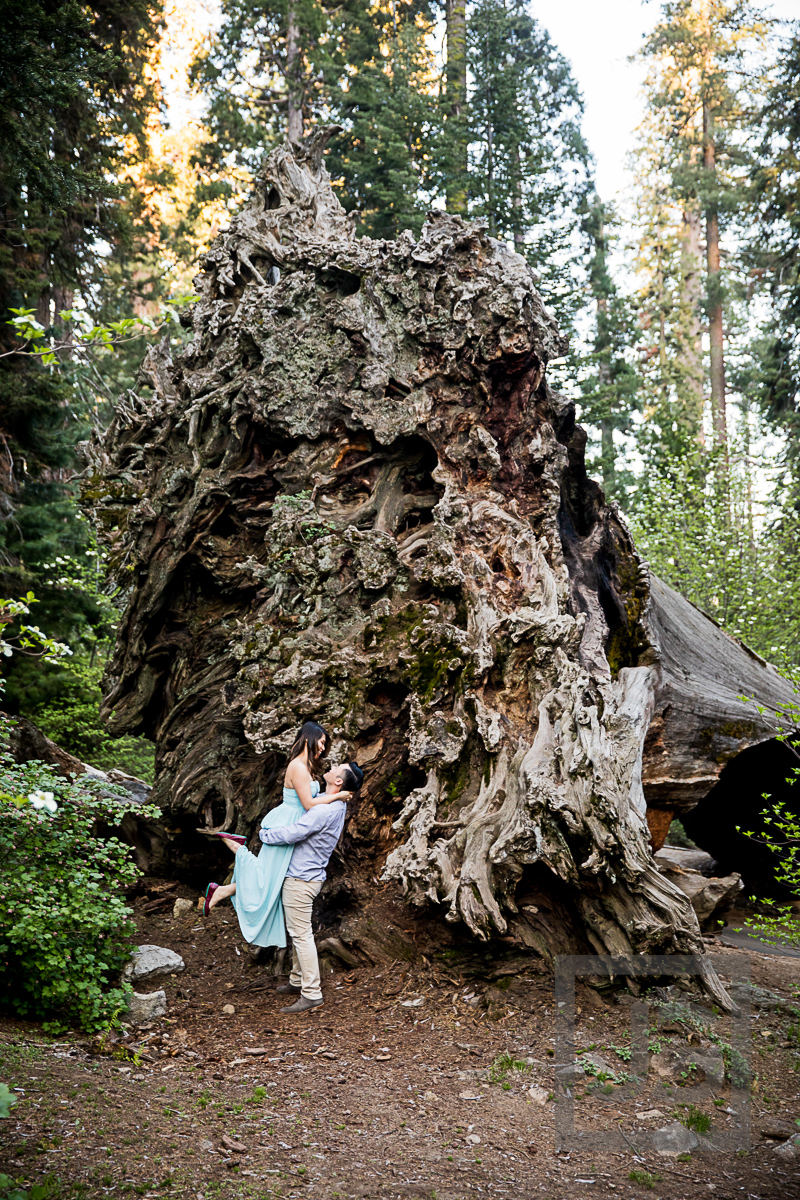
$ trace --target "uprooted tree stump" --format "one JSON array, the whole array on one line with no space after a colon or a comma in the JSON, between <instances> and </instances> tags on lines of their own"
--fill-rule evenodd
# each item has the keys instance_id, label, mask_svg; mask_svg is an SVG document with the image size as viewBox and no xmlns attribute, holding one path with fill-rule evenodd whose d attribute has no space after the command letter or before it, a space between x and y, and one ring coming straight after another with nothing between
<instances>
[{"instance_id":1,"label":"uprooted tree stump","mask_svg":"<svg viewBox=\"0 0 800 1200\"><path fill-rule=\"evenodd\" d=\"M103 707L111 730L149 736L158 746L154 799L165 812L164 833L150 848L152 870L185 865L208 845L194 827L249 832L278 796L288 750L301 721L313 716L333 734L332 757L357 756L367 775L329 891L341 908L367 902L376 876L400 882L408 901L484 940L506 933L539 952L697 952L707 992L728 1003L706 960L690 901L655 868L643 781L649 789L656 844L672 816L707 792L727 758L774 733L774 721L736 699L750 691L769 709L789 698L781 678L649 573L619 513L585 473L584 436L570 402L549 390L545 366L565 345L525 260L460 217L432 213L417 242L408 231L392 242L358 238L333 193L322 159L327 133L270 155L245 206L203 259L189 345L173 362L167 346L148 351L138 392L122 397L109 431L90 445L83 493L111 550L113 573L129 593Z\"/></svg>"}]
</instances>

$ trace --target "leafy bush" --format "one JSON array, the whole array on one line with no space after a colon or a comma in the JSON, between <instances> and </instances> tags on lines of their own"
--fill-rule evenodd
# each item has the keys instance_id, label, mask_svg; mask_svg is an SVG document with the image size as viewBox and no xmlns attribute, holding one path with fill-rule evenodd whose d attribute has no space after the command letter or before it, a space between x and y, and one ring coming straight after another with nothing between
<instances>
[{"instance_id":1,"label":"leafy bush","mask_svg":"<svg viewBox=\"0 0 800 1200\"><path fill-rule=\"evenodd\" d=\"M155 746L145 738L132 736L112 737L100 722L101 680L106 662L98 655L93 663L89 655L77 654L69 662L58 668L58 692L44 704L31 709L23 706L23 711L41 730L48 737L68 752L102 770L117 768L151 783L153 779Z\"/></svg>"},{"instance_id":2,"label":"leafy bush","mask_svg":"<svg viewBox=\"0 0 800 1200\"><path fill-rule=\"evenodd\" d=\"M775 857L775 880L790 888L796 900L800 900L800 817L782 801L777 801L760 812L762 831L760 835L737 826L737 832L768 848ZM759 906L768 910L746 920L746 929L767 944L800 947L800 918L792 905L778 903L765 897L758 902ZM800 762L800 738L796 731L800 726L800 703L793 701L776 711L782 724L775 739L783 742ZM800 779L800 765L791 769L785 781L792 786ZM796 695L800 690L800 679L785 673L784 677L793 686ZM768 793L762 793L762 798L768 803L771 798ZM765 710L756 705L760 714Z\"/></svg>"},{"instance_id":3,"label":"leafy bush","mask_svg":"<svg viewBox=\"0 0 800 1200\"><path fill-rule=\"evenodd\" d=\"M674 1116L689 1129L701 1134L705 1134L710 1130L711 1124L711 1117L693 1104L688 1106L682 1106L682 1108L675 1112Z\"/></svg>"},{"instance_id":4,"label":"leafy bush","mask_svg":"<svg viewBox=\"0 0 800 1200\"><path fill-rule=\"evenodd\" d=\"M114 836L101 836L102 832L117 827L133 803L124 790L81 777L77 781L59 776L42 763L16 764L4 749L0 754L0 857L4 865L0 886L0 1005L20 1015L52 1018L47 1028L58 1030L71 1021L89 1031L107 1026L126 1005L130 987L114 981L130 954L128 939L133 931L133 919L120 891L140 874L126 845Z\"/></svg>"},{"instance_id":5,"label":"leafy bush","mask_svg":"<svg viewBox=\"0 0 800 1200\"><path fill-rule=\"evenodd\" d=\"M0 1118L5 1118L9 1117L14 1106L18 1102L18 1098L14 1092L10 1090L6 1084L0 1082Z\"/></svg>"},{"instance_id":6,"label":"leafy bush","mask_svg":"<svg viewBox=\"0 0 800 1200\"><path fill-rule=\"evenodd\" d=\"M0 1172L0 1200L58 1200L59 1196L65 1195L56 1179L50 1176L40 1184L30 1186L17 1183L10 1177Z\"/></svg>"}]
</instances>

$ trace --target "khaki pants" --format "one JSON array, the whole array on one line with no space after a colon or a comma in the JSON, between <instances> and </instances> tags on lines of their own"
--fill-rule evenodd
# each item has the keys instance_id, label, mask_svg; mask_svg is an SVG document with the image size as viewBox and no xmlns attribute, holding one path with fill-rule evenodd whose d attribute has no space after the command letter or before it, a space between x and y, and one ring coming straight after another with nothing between
<instances>
[{"instance_id":1,"label":"khaki pants","mask_svg":"<svg viewBox=\"0 0 800 1200\"><path fill-rule=\"evenodd\" d=\"M307 881L287 876L283 884L282 899L287 929L292 939L293 947L293 959L290 984L301 987L302 995L311 1000L322 999L318 957L311 926L313 902L322 888L322 881Z\"/></svg>"}]
</instances>

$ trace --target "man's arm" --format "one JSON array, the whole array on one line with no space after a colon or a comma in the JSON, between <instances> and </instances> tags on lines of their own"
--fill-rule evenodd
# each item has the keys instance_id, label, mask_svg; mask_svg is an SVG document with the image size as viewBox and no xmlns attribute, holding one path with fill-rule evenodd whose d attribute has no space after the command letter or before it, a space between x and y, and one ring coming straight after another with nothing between
<instances>
[{"instance_id":1,"label":"man's arm","mask_svg":"<svg viewBox=\"0 0 800 1200\"><path fill-rule=\"evenodd\" d=\"M323 826L327 819L325 806L315 806L308 810L298 821L288 825L277 827L261 829L259 835L261 841L266 844L277 845L285 845L294 844L304 840Z\"/></svg>"}]
</instances>

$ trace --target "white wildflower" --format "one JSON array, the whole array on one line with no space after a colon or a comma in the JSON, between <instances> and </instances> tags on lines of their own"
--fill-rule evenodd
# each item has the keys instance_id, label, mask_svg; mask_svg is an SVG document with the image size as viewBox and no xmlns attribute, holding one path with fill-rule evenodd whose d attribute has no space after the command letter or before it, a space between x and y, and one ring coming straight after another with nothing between
<instances>
[{"instance_id":1,"label":"white wildflower","mask_svg":"<svg viewBox=\"0 0 800 1200\"><path fill-rule=\"evenodd\" d=\"M54 793L48 791L36 790L28 794L28 799L35 809L45 809L51 813L57 812L58 806L54 798Z\"/></svg>"}]
</instances>

